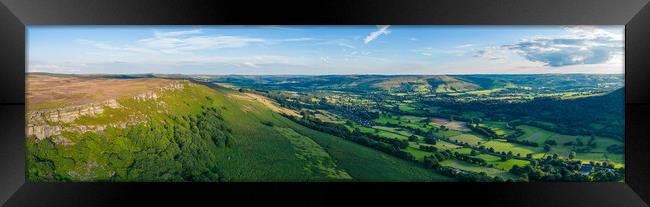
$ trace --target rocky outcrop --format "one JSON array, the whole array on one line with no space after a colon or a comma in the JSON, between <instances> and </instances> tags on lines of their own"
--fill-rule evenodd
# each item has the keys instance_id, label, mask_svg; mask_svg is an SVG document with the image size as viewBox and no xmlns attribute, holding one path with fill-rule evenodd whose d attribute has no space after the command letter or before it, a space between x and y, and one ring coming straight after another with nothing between
<instances>
[{"instance_id":1,"label":"rocky outcrop","mask_svg":"<svg viewBox=\"0 0 650 207\"><path fill-rule=\"evenodd\" d=\"M36 110L29 110L26 115L27 122L26 125L26 133L28 137L33 136L38 140L59 135L64 131L78 132L82 133L91 131L96 132L102 131L109 127L124 128L130 125L138 124L138 120L134 117L130 117L129 121L123 122L112 123L101 125L71 125L75 120L83 116L96 116L103 113L106 107L113 108L120 108L122 107L114 98L106 101L98 103L93 103L75 106L71 106L52 109ZM164 91L182 89L185 85L179 82L173 84L137 95L131 98L142 101L147 100L157 100ZM60 143L72 144L66 141L61 136L57 136L55 140Z\"/></svg>"},{"instance_id":2,"label":"rocky outcrop","mask_svg":"<svg viewBox=\"0 0 650 207\"><path fill-rule=\"evenodd\" d=\"M119 108L121 107L116 100L112 99L101 103L94 103L76 106L64 107L52 109L27 111L27 123L26 132L27 136L34 135L39 140L55 135L60 134L63 129L63 125L70 123L82 116L94 116L104 112L105 107L115 108Z\"/></svg>"},{"instance_id":3,"label":"rocky outcrop","mask_svg":"<svg viewBox=\"0 0 650 207\"><path fill-rule=\"evenodd\" d=\"M38 123L56 122L69 123L82 116L92 116L103 113L105 107L117 108L121 107L115 99L111 99L102 103L94 103L76 106L65 107L52 109L38 110L30 110L27 114L27 119L29 123L40 124Z\"/></svg>"}]
</instances>

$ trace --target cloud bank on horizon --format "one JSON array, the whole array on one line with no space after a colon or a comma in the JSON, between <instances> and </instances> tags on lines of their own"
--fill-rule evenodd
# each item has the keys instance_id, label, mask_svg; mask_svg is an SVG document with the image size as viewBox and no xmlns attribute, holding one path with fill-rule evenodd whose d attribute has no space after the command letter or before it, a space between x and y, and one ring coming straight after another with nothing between
<instances>
[{"instance_id":1,"label":"cloud bank on horizon","mask_svg":"<svg viewBox=\"0 0 650 207\"><path fill-rule=\"evenodd\" d=\"M28 72L75 73L172 73L195 74L248 74L252 75L293 74L319 75L328 74L527 74L550 73L600 73L623 74L624 51L623 26L398 26L382 25L376 26L139 26L114 27L116 26L28 26Z\"/></svg>"}]
</instances>

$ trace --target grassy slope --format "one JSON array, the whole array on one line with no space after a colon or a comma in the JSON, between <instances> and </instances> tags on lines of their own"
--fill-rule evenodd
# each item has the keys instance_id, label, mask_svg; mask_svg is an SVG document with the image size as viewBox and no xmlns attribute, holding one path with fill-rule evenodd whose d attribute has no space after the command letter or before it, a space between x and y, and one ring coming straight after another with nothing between
<instances>
[{"instance_id":1,"label":"grassy slope","mask_svg":"<svg viewBox=\"0 0 650 207\"><path fill-rule=\"evenodd\" d=\"M256 102L231 97L227 94L237 92L221 88L214 87L219 93L219 104L228 108L223 112L224 119L232 129L236 144L232 147L221 152L218 162L224 171L225 176L230 180L240 181L261 180L315 180L307 174L303 173L304 169L296 170L294 166L303 166L298 159L288 158L290 154L296 154L292 149L291 142L277 133L273 128L282 127L287 127L305 137L309 137L323 148L335 161L338 168L351 176L356 180L365 181L450 181L450 179L418 165L389 155L328 134L312 130L295 123L268 109ZM275 127L270 127L261 123L262 121L273 122ZM247 108L251 111L244 114L241 108ZM319 181L323 178L315 178Z\"/></svg>"},{"instance_id":2,"label":"grassy slope","mask_svg":"<svg viewBox=\"0 0 650 207\"><path fill-rule=\"evenodd\" d=\"M440 175L417 164L403 160L373 149L327 134L309 129L289 121L285 119L283 122L296 131L310 137L324 148L333 157L338 160L338 164L357 180L364 181L451 181L451 179Z\"/></svg>"}]
</instances>

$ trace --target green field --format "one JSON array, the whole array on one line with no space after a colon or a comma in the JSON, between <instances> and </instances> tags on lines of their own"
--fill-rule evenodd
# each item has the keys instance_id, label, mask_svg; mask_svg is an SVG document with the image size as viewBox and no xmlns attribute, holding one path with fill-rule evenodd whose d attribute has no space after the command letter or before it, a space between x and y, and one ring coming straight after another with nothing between
<instances>
[{"instance_id":1,"label":"green field","mask_svg":"<svg viewBox=\"0 0 650 207\"><path fill-rule=\"evenodd\" d=\"M533 142L535 142L541 145L542 144L550 137L553 136L554 133L534 127L529 126L525 125L517 126L517 128L521 128L524 133L523 135L518 138L522 140L527 140Z\"/></svg>"},{"instance_id":2,"label":"green field","mask_svg":"<svg viewBox=\"0 0 650 207\"><path fill-rule=\"evenodd\" d=\"M308 162L303 168L308 171L311 177L317 178L322 176L327 178L336 179L352 179L352 177L346 172L337 166L334 161L324 149L308 137L303 136L297 133L293 130L289 128L279 127L274 127L276 131L288 139L292 144L297 157L302 160Z\"/></svg>"},{"instance_id":3,"label":"green field","mask_svg":"<svg viewBox=\"0 0 650 207\"><path fill-rule=\"evenodd\" d=\"M589 142L590 137L586 136L572 136L559 134L535 127L525 125L517 126L517 127L522 129L525 133L521 137L522 140L528 140L539 144L543 146L545 141L550 140L555 140L558 144L551 147L551 151L545 154L557 154L563 157L568 157L569 153L574 150L572 146L565 146L564 143L569 142L574 142L578 139L585 143ZM607 152L607 147L614 144L620 145L624 144L621 141L611 138L595 136L596 147L589 152L580 152L576 153L576 159L581 160L586 162L591 161L603 162L604 161L610 161L616 164L623 164L624 157L623 154L613 154ZM543 153L542 147L539 147L534 150L538 153Z\"/></svg>"},{"instance_id":4,"label":"green field","mask_svg":"<svg viewBox=\"0 0 650 207\"><path fill-rule=\"evenodd\" d=\"M513 143L506 142L505 140L495 139L497 140L492 140L484 143L480 146L484 146L486 148L492 148L497 152L511 152L515 155L519 154L522 156L524 156L530 153L534 153L538 151L538 149L536 148L531 147Z\"/></svg>"},{"instance_id":5,"label":"green field","mask_svg":"<svg viewBox=\"0 0 650 207\"><path fill-rule=\"evenodd\" d=\"M473 146L477 146L481 144L486 142L487 141L475 135L471 134L462 134L458 135L449 137L450 140L458 141L459 142L468 143L468 144Z\"/></svg>"},{"instance_id":6,"label":"green field","mask_svg":"<svg viewBox=\"0 0 650 207\"><path fill-rule=\"evenodd\" d=\"M441 165L449 167L455 168L466 171L479 173L482 172L486 173L489 176L497 176L506 179L511 179L515 180L518 179L518 176L512 174L504 170L494 168L490 168L477 165L457 160L445 160L439 163L441 164Z\"/></svg>"},{"instance_id":7,"label":"green field","mask_svg":"<svg viewBox=\"0 0 650 207\"><path fill-rule=\"evenodd\" d=\"M495 132L497 136L504 136L509 135L514 133L516 131L507 128L506 126L507 122L488 121L482 123L488 127Z\"/></svg>"},{"instance_id":8,"label":"green field","mask_svg":"<svg viewBox=\"0 0 650 207\"><path fill-rule=\"evenodd\" d=\"M416 109L408 104L400 104L399 107L400 110L406 112L415 112L416 110Z\"/></svg>"}]
</instances>

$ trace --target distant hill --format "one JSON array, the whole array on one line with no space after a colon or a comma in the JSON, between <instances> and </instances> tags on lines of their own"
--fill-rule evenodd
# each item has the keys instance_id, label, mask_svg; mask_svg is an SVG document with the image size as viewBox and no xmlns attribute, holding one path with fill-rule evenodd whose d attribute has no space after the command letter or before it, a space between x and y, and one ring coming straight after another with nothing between
<instances>
[{"instance_id":1,"label":"distant hill","mask_svg":"<svg viewBox=\"0 0 650 207\"><path fill-rule=\"evenodd\" d=\"M584 135L594 134L601 136L615 137L620 139L624 139L624 88L621 88L602 95L571 99L538 98L530 102L502 105L468 104L452 104L447 107L459 109L479 111L495 115L503 116L505 120L514 120L523 117L534 117L534 120L540 120L545 122L536 122L530 123L558 132L575 135L579 134Z\"/></svg>"},{"instance_id":2,"label":"distant hill","mask_svg":"<svg viewBox=\"0 0 650 207\"><path fill-rule=\"evenodd\" d=\"M333 75L311 76L249 76L237 75L215 76L209 77L210 81L229 83L244 87L259 88L265 88L271 90L338 90L356 92L366 92L370 89L388 90L398 92L422 92L447 93L464 92L478 90L486 90L504 87L526 87L537 90L590 88L599 85L612 90L623 86L623 75L575 74L540 74L538 75Z\"/></svg>"}]
</instances>

